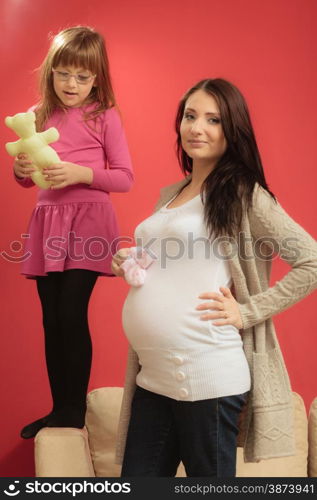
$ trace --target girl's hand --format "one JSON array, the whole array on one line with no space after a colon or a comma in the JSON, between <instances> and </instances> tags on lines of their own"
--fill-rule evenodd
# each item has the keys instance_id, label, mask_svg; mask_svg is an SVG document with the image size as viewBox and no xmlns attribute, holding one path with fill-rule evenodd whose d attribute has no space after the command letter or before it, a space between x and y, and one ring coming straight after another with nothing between
<instances>
[{"instance_id":1,"label":"girl's hand","mask_svg":"<svg viewBox=\"0 0 317 500\"><path fill-rule=\"evenodd\" d=\"M91 168L78 165L73 163L67 162L61 162L50 166L43 169L44 178L52 183L51 189L60 189L70 185L81 183L91 184L93 177L93 173Z\"/></svg>"},{"instance_id":2,"label":"girl's hand","mask_svg":"<svg viewBox=\"0 0 317 500\"><path fill-rule=\"evenodd\" d=\"M205 299L212 299L214 302L206 302L201 304L196 307L197 310L215 310L215 312L204 314L199 318L203 320L209 320L219 318L223 318L211 323L217 326L227 325L229 324L234 326L239 329L243 328L243 323L238 305L229 288L224 287L220 287L221 294L214 292L200 294L198 298Z\"/></svg>"},{"instance_id":3,"label":"girl's hand","mask_svg":"<svg viewBox=\"0 0 317 500\"><path fill-rule=\"evenodd\" d=\"M13 166L16 177L23 178L31 177L31 173L35 172L35 171L34 167L31 167L32 163L28 158L27 154L23 153L20 153L15 159L14 166Z\"/></svg>"},{"instance_id":4,"label":"girl's hand","mask_svg":"<svg viewBox=\"0 0 317 500\"><path fill-rule=\"evenodd\" d=\"M117 276L122 277L124 277L124 273L123 269L120 268L120 266L128 257L130 253L130 248L123 248L118 251L113 257L111 265L112 272Z\"/></svg>"}]
</instances>

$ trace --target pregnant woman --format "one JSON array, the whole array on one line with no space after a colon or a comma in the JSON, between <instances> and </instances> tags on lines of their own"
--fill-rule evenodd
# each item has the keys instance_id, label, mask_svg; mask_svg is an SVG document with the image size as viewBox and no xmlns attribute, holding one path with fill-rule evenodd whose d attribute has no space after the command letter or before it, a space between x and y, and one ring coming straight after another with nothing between
<instances>
[{"instance_id":1,"label":"pregnant woman","mask_svg":"<svg viewBox=\"0 0 317 500\"><path fill-rule=\"evenodd\" d=\"M144 247L154 260L148 269L144 285L131 288L123 308L123 325L130 344L126 381L121 413L117 459L123 462L122 476L174 476L181 460L188 476L235 477L237 444L243 446L245 461L251 461L295 454L292 423L292 398L289 380L271 318L307 295L317 286L317 249L313 238L286 214L267 185L246 103L239 90L233 84L221 79L200 81L186 93L179 105L176 120L177 142L180 163L186 178L177 184L164 188L155 213L140 224L135 231L137 246ZM293 267L281 280L270 287L269 283L271 260L277 253ZM113 257L112 271L119 276L125 275L121 265L129 255L130 249L122 249Z\"/></svg>"}]
</instances>

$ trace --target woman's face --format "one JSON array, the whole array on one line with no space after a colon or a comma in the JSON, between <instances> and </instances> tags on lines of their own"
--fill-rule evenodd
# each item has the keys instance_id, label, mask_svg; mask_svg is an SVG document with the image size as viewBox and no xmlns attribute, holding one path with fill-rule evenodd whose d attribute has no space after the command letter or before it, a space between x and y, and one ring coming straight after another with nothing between
<instances>
[{"instance_id":1,"label":"woman's face","mask_svg":"<svg viewBox=\"0 0 317 500\"><path fill-rule=\"evenodd\" d=\"M180 128L182 146L189 157L193 159L193 165L198 163L213 166L225 152L227 145L225 137L223 132L218 105L214 97L202 90L198 90L187 99L185 106L184 113Z\"/></svg>"}]
</instances>

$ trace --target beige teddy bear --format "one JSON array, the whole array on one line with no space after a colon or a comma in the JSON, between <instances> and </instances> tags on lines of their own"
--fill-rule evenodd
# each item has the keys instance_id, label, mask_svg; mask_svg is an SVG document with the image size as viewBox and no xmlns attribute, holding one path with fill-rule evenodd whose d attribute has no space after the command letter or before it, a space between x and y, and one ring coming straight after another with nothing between
<instances>
[{"instance_id":1,"label":"beige teddy bear","mask_svg":"<svg viewBox=\"0 0 317 500\"><path fill-rule=\"evenodd\" d=\"M5 117L5 124L14 131L20 138L18 141L6 143L5 147L9 155L16 156L20 153L26 153L32 163L32 167L37 170L31 174L32 181L42 189L49 189L52 184L44 179L42 169L53 164L60 162L60 158L54 149L47 145L59 139L59 133L57 129L52 127L45 131L40 133L36 132L35 123L36 117L33 111L25 113L19 113L12 117Z\"/></svg>"}]
</instances>

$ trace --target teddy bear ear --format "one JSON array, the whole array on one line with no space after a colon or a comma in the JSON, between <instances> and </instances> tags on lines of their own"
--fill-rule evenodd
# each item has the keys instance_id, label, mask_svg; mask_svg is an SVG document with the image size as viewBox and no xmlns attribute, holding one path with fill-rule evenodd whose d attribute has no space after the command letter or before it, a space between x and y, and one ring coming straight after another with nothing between
<instances>
[{"instance_id":1,"label":"teddy bear ear","mask_svg":"<svg viewBox=\"0 0 317 500\"><path fill-rule=\"evenodd\" d=\"M6 117L4 121L5 121L5 125L10 128L12 128L12 117L8 116L9 117Z\"/></svg>"},{"instance_id":2,"label":"teddy bear ear","mask_svg":"<svg viewBox=\"0 0 317 500\"><path fill-rule=\"evenodd\" d=\"M30 122L34 122L36 118L35 113L32 111L28 111L30 112L25 113L25 118Z\"/></svg>"}]
</instances>

